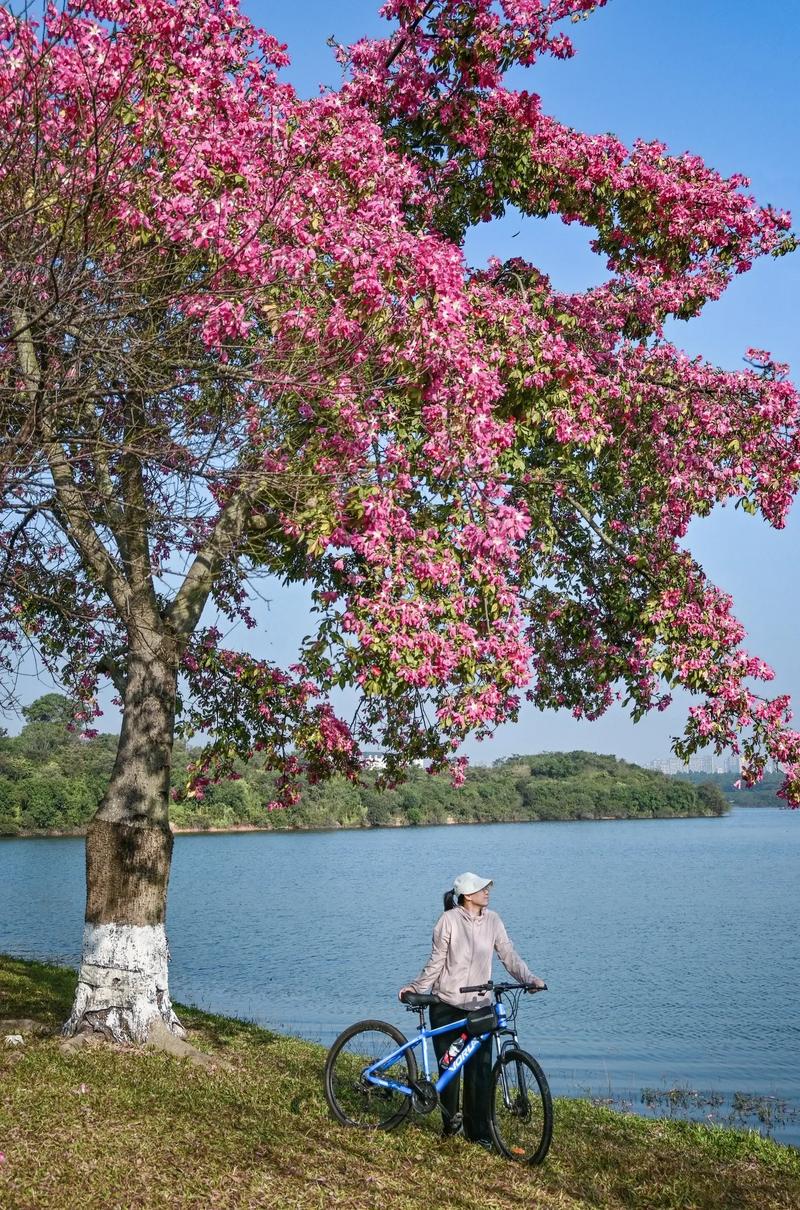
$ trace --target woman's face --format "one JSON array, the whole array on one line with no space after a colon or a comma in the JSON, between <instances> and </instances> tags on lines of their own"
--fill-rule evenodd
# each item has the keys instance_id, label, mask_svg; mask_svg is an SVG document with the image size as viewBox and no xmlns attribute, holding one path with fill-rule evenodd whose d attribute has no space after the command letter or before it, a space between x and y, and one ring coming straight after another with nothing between
<instances>
[{"instance_id":1,"label":"woman's face","mask_svg":"<svg viewBox=\"0 0 800 1210\"><path fill-rule=\"evenodd\" d=\"M464 895L464 899L467 904L471 904L475 909L483 909L488 905L491 886L488 885L480 890L469 895Z\"/></svg>"}]
</instances>

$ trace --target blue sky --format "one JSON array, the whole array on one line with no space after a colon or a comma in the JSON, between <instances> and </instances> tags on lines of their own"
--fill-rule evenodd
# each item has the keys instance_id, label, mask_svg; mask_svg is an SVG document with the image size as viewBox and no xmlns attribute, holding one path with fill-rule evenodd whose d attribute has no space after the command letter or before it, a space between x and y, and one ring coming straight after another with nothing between
<instances>
[{"instance_id":1,"label":"blue sky","mask_svg":"<svg viewBox=\"0 0 800 1210\"><path fill-rule=\"evenodd\" d=\"M541 94L546 110L564 122L590 132L611 131L629 143L636 137L662 139L672 151L692 150L723 172L747 173L757 199L791 210L800 229L800 167L797 132L800 127L800 92L795 84L800 51L800 7L772 0L609 0L607 7L570 29L579 53L569 62L543 61L527 74L523 85ZM796 507L788 527L780 533L738 511L724 509L691 529L688 543L714 581L732 593L749 634L748 647L776 667L775 691L790 692L800 708L800 663L795 602L799 592L800 508ZM800 374L797 320L800 297L800 253L775 261L769 260L735 281L723 299L690 324L675 324L670 334L677 344L725 367L737 368L747 346L766 348ZM493 741L464 748L475 760L488 761L511 753L582 747L644 761L668 754L670 736L682 730L687 702L684 698L669 711L633 725L619 709L595 723L577 723L566 713L544 715L528 707L517 725L503 727ZM339 71L325 40L331 34L344 43L387 29L371 0L332 4L311 0L291 5L244 0L243 9L258 23L287 43L292 62L287 74L300 93L312 95L320 83L336 85ZM580 289L603 277L603 264L587 250L591 232L553 220L521 222L513 215L475 231L468 242L467 257L476 264L491 256L521 255L537 263L561 289ZM230 641L285 664L295 657L298 641L310 628L304 592L264 586L271 603L258 611L264 623L257 634L231 635ZM27 676L22 695L28 701L49 687ZM117 726L111 710L100 725Z\"/></svg>"}]
</instances>

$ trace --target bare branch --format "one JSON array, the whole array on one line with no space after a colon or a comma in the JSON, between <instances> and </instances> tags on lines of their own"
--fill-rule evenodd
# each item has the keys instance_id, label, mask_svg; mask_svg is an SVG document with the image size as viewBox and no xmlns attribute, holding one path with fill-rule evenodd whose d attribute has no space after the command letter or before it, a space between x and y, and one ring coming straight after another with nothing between
<instances>
[{"instance_id":1,"label":"bare branch","mask_svg":"<svg viewBox=\"0 0 800 1210\"><path fill-rule=\"evenodd\" d=\"M121 616L127 617L130 607L130 588L111 558L95 529L62 447L55 437L48 409L42 407L39 423L43 439L43 449L47 458L56 492L59 512L67 538L80 555L89 571L102 585ZM32 411L36 412L40 405L41 372L32 333L25 312L15 305L12 309L12 317L16 332L16 348L27 397Z\"/></svg>"},{"instance_id":2,"label":"bare branch","mask_svg":"<svg viewBox=\"0 0 800 1210\"><path fill-rule=\"evenodd\" d=\"M212 533L197 553L180 589L168 611L167 618L177 636L182 639L188 639L198 622L212 587L224 560L236 547L241 539L247 513L248 499L242 490L235 492L222 510Z\"/></svg>"}]
</instances>

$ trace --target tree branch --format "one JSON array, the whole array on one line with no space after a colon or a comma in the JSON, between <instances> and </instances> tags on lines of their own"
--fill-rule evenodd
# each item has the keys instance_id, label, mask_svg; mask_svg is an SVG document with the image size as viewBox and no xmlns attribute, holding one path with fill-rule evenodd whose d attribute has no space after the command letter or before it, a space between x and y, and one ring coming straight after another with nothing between
<instances>
[{"instance_id":1,"label":"tree branch","mask_svg":"<svg viewBox=\"0 0 800 1210\"><path fill-rule=\"evenodd\" d=\"M130 584L137 597L147 602L154 617L158 617L158 605L153 584L151 560L147 526L148 513L141 459L135 451L136 443L142 426L143 412L140 401L134 395L125 394L125 421L124 450L120 464L120 479L123 504L120 531L123 548L123 555Z\"/></svg>"},{"instance_id":2,"label":"tree branch","mask_svg":"<svg viewBox=\"0 0 800 1210\"><path fill-rule=\"evenodd\" d=\"M87 569L103 587L121 616L127 618L130 608L130 590L96 531L61 445L55 437L47 411L43 409L39 426L43 438L42 447L49 465L57 497L59 518L70 544L75 548ZM20 307L14 305L11 309L18 359L31 411L35 413L40 403L41 371L32 333L26 314Z\"/></svg>"},{"instance_id":3,"label":"tree branch","mask_svg":"<svg viewBox=\"0 0 800 1210\"><path fill-rule=\"evenodd\" d=\"M124 698L127 682L127 677L118 662L108 654L106 654L101 657L96 666L98 673L102 673L109 677L120 696Z\"/></svg>"},{"instance_id":4,"label":"tree branch","mask_svg":"<svg viewBox=\"0 0 800 1210\"><path fill-rule=\"evenodd\" d=\"M243 490L239 489L232 496L222 510L212 533L197 553L181 587L167 613L166 619L179 639L187 640L194 631L224 559L233 551L240 541L245 523L248 498Z\"/></svg>"},{"instance_id":5,"label":"tree branch","mask_svg":"<svg viewBox=\"0 0 800 1210\"><path fill-rule=\"evenodd\" d=\"M590 513L580 502L577 498L570 493L565 493L564 497L568 502L581 516L592 531L610 550L624 558L630 552L613 540L595 520Z\"/></svg>"},{"instance_id":6,"label":"tree branch","mask_svg":"<svg viewBox=\"0 0 800 1210\"><path fill-rule=\"evenodd\" d=\"M6 557L0 576L0 585L2 583L12 559L14 546L17 540L27 527L30 522L39 512L52 511L54 502L51 498L42 502L29 506L22 519L13 529L6 540Z\"/></svg>"}]
</instances>

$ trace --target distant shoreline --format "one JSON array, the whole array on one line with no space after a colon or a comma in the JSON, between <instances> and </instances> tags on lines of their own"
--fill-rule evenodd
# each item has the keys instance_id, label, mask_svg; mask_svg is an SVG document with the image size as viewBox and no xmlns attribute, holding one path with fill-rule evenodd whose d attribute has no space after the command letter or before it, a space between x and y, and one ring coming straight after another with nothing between
<instances>
[{"instance_id":1,"label":"distant shoreline","mask_svg":"<svg viewBox=\"0 0 800 1210\"><path fill-rule=\"evenodd\" d=\"M374 831L453 826L492 826L497 824L542 823L584 823L625 821L648 822L659 820L721 819L726 816L697 813L682 815L671 814L646 816L636 815L615 815L551 819L458 820L453 818L427 823L407 823L400 821L376 824L312 826L296 825L289 827L274 827L266 825L240 824L225 826L211 826L206 828L169 826L173 835L194 835L252 833L289 833L353 831ZM70 829L50 830L21 830L17 833L4 835L0 839L75 838L86 836L86 827ZM765 809L754 806L753 810Z\"/></svg>"},{"instance_id":2,"label":"distant shoreline","mask_svg":"<svg viewBox=\"0 0 800 1210\"><path fill-rule=\"evenodd\" d=\"M403 781L384 785L378 772L367 769L354 785L341 777L332 777L324 784L304 785L297 802L280 811L267 809L279 790L274 774L252 763L243 765L237 781L211 785L197 801L164 802L173 832L183 834L250 832L306 832L510 822L514 823L642 818L691 818L725 814L731 810L731 798L717 782L670 777L609 755L577 751L519 755L468 770L463 786L456 788L445 775L431 776L412 765ZM35 731L29 736L0 740L5 772L0 784L0 834L25 838L85 836L107 790L114 737L104 736L76 747L68 737L54 740L50 754L40 752L42 737ZM172 775L177 789L185 783L187 753L182 750Z\"/></svg>"}]
</instances>

